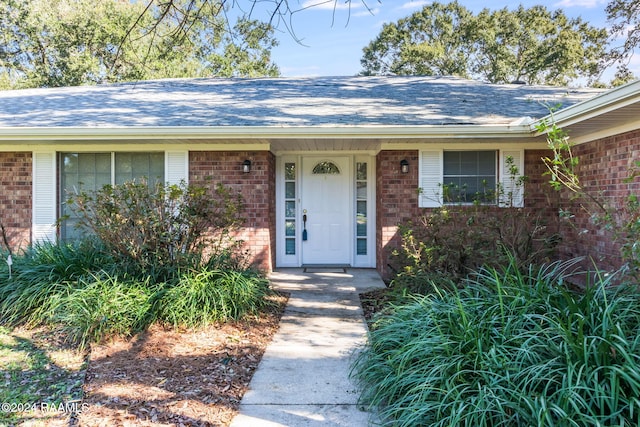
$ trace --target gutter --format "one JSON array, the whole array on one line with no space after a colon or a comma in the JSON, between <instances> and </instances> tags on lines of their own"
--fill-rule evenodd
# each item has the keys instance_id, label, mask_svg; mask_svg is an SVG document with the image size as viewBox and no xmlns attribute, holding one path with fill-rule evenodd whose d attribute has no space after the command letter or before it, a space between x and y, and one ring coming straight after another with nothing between
<instances>
[{"instance_id":1,"label":"gutter","mask_svg":"<svg viewBox=\"0 0 640 427\"><path fill-rule=\"evenodd\" d=\"M343 126L339 127L321 126L282 127L268 126L251 126L181 127L177 126L167 127L46 127L0 127L0 141L31 141L48 142L57 141L154 140L184 139L191 140L256 139L337 139L375 139L386 138L415 139L435 137L440 138L484 138L533 137L531 125L521 121L510 125L435 125L413 126Z\"/></svg>"}]
</instances>

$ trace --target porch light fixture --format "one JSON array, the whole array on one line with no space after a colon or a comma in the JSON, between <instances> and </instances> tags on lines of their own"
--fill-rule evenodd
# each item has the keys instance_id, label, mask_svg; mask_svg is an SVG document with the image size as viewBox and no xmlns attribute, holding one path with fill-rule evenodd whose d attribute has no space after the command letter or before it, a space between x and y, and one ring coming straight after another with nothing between
<instances>
[{"instance_id":1,"label":"porch light fixture","mask_svg":"<svg viewBox=\"0 0 640 427\"><path fill-rule=\"evenodd\" d=\"M400 163L400 165L401 173L406 174L409 172L409 162L405 159L403 159Z\"/></svg>"},{"instance_id":2,"label":"porch light fixture","mask_svg":"<svg viewBox=\"0 0 640 427\"><path fill-rule=\"evenodd\" d=\"M251 170L251 161L247 159L247 160L244 161L242 165L243 167L243 173L249 173Z\"/></svg>"}]
</instances>

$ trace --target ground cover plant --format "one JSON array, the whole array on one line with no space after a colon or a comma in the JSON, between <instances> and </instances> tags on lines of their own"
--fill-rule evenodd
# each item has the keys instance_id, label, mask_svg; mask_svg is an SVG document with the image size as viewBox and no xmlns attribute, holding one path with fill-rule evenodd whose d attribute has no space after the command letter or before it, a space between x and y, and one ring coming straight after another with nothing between
<instances>
[{"instance_id":1,"label":"ground cover plant","mask_svg":"<svg viewBox=\"0 0 640 427\"><path fill-rule=\"evenodd\" d=\"M471 276L459 288L447 282L445 291L435 282L432 294L405 298L405 304L394 306L373 323L368 344L354 366L353 375L361 382L363 403L378 408L386 424L398 426L520 426L524 425L583 426L634 426L640 424L640 296L636 285L610 287L611 277L595 277L592 284L582 292L572 291L562 279L567 276L570 264L555 263L543 268L523 271L512 261L506 268L486 268Z\"/></svg>"}]
</instances>

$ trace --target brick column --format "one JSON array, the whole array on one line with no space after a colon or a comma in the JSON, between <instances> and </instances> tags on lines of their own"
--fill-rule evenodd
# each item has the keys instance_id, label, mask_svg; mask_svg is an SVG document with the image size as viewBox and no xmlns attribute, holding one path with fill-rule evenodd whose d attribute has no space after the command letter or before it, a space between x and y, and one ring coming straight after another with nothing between
<instances>
[{"instance_id":1,"label":"brick column","mask_svg":"<svg viewBox=\"0 0 640 427\"><path fill-rule=\"evenodd\" d=\"M242 194L244 205L243 215L246 220L243 228L237 237L245 242L245 247L248 251L252 264L266 272L272 271L275 261L275 158L273 154L266 151L262 152L228 151L223 152L215 151L190 152L190 163L189 179L191 184L208 186L213 190L218 182ZM242 163L246 160L251 160L251 172L245 174L242 170Z\"/></svg>"}]
</instances>

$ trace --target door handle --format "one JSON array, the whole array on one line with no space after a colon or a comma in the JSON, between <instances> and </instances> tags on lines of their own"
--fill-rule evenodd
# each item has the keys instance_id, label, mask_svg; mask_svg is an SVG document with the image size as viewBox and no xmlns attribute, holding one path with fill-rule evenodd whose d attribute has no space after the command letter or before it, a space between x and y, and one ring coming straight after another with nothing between
<instances>
[{"instance_id":1,"label":"door handle","mask_svg":"<svg viewBox=\"0 0 640 427\"><path fill-rule=\"evenodd\" d=\"M303 225L302 240L305 241L308 239L308 234L306 228L307 217L306 210L304 210L305 214L304 212L302 219L303 219Z\"/></svg>"}]
</instances>

